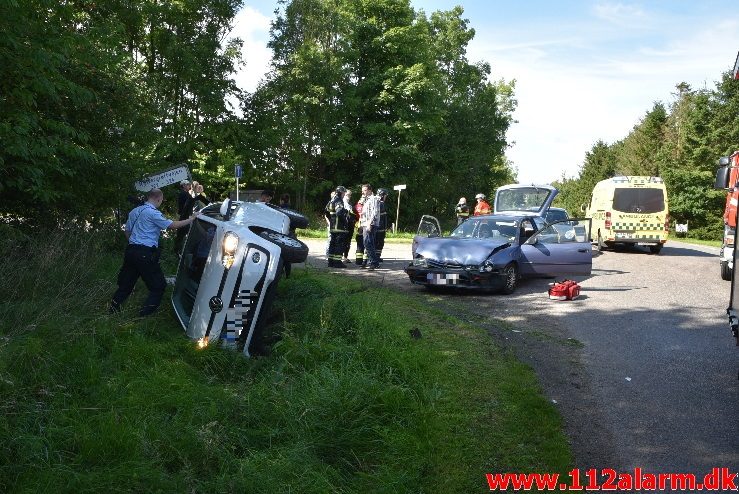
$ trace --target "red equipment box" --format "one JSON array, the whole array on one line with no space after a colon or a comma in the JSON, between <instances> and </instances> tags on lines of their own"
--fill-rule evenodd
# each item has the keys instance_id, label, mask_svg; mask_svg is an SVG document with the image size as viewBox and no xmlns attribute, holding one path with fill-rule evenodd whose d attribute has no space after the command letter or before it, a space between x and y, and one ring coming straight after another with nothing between
<instances>
[{"instance_id":1,"label":"red equipment box","mask_svg":"<svg viewBox=\"0 0 739 494\"><path fill-rule=\"evenodd\" d=\"M550 283L548 293L550 299L559 301L568 300L574 300L578 298L580 294L580 286L577 282L570 280L564 280L560 282Z\"/></svg>"}]
</instances>

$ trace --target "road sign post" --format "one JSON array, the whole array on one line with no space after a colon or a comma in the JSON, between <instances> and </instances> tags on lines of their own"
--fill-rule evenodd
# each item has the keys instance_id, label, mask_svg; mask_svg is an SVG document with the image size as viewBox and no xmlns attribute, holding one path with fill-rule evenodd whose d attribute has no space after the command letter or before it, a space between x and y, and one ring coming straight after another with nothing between
<instances>
[{"instance_id":1,"label":"road sign post","mask_svg":"<svg viewBox=\"0 0 739 494\"><path fill-rule=\"evenodd\" d=\"M397 231L399 217L400 199L401 191L407 188L405 184L402 185L397 185L393 187L393 189L398 191L398 200L396 212L396 221L393 227L393 233L396 233Z\"/></svg>"},{"instance_id":2,"label":"road sign post","mask_svg":"<svg viewBox=\"0 0 739 494\"><path fill-rule=\"evenodd\" d=\"M242 166L236 163L235 168L236 188L236 201L240 200L239 199L239 178L241 178L243 173Z\"/></svg>"}]
</instances>

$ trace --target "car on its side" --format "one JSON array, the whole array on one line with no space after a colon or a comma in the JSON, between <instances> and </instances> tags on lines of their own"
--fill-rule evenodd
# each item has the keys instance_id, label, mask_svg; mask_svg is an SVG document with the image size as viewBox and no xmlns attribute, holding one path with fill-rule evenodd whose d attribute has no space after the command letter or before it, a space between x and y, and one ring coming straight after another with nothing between
<instances>
[{"instance_id":1,"label":"car on its side","mask_svg":"<svg viewBox=\"0 0 739 494\"><path fill-rule=\"evenodd\" d=\"M496 214L471 217L459 225L447 236L442 236L438 220L431 216L423 216L412 245L412 260L405 270L411 282L431 288L442 286L477 289L495 290L509 294L515 291L520 277L589 275L592 267L592 256L589 232L590 219L569 218L548 223L543 216L557 192L555 188L548 186L505 186L496 195Z\"/></svg>"},{"instance_id":2,"label":"car on its side","mask_svg":"<svg viewBox=\"0 0 739 494\"><path fill-rule=\"evenodd\" d=\"M210 205L202 209L198 219L191 225L178 267L172 298L174 310L187 335L201 346L218 343L241 351L246 355L265 352L267 347L264 331L278 283L284 270L285 263L300 263L306 260L309 248L291 234L291 229L307 227L308 220L296 211L262 203L228 201Z\"/></svg>"}]
</instances>

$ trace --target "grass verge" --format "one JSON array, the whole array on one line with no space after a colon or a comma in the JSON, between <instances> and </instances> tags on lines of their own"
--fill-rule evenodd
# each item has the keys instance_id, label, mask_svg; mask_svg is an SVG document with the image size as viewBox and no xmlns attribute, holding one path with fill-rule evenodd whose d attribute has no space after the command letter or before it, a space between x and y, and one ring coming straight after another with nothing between
<instances>
[{"instance_id":1,"label":"grass verge","mask_svg":"<svg viewBox=\"0 0 739 494\"><path fill-rule=\"evenodd\" d=\"M12 283L0 285L0 407L0 491L7 492L354 492L487 492L484 473L510 471L566 471L571 459L556 410L541 395L533 372L493 344L484 330L429 308L418 299L318 271L298 270L281 284L272 329L283 335L269 357L251 359L214 347L199 351L184 335L167 303L155 316L143 319L132 316L146 291L141 284L122 315L109 316L104 312L120 261L120 245L107 234L65 234L1 239L0 269L17 274Z\"/></svg>"},{"instance_id":2,"label":"grass verge","mask_svg":"<svg viewBox=\"0 0 739 494\"><path fill-rule=\"evenodd\" d=\"M669 241L673 241L692 244L716 247L721 247L722 242L718 240L706 240L694 238L686 237L677 237L673 235L669 237Z\"/></svg>"}]
</instances>

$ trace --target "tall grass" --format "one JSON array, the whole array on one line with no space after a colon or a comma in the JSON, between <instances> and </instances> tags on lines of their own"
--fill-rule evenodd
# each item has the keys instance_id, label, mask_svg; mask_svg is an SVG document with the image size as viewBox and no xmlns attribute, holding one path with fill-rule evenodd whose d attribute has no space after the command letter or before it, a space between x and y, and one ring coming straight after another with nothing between
<instances>
[{"instance_id":1,"label":"tall grass","mask_svg":"<svg viewBox=\"0 0 739 494\"><path fill-rule=\"evenodd\" d=\"M511 470L565 470L570 458L556 412L540 395L533 373L493 345L484 331L425 307L419 300L312 270L298 270L281 284L272 331L281 335L270 356L251 360L213 346L200 351L186 338L167 304L151 318L135 318L138 292L122 315L109 316L105 311L120 262L120 233L63 233L3 239L0 268L14 279L0 286L0 491L5 492L416 492L484 492L484 472Z\"/></svg>"}]
</instances>

